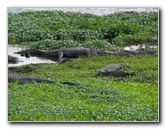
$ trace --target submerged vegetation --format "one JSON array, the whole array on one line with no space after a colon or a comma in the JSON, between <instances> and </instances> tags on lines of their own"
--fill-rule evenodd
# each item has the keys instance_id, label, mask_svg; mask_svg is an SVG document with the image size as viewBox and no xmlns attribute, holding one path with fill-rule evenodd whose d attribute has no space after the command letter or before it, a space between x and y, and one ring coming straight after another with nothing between
<instances>
[{"instance_id":1,"label":"submerged vegetation","mask_svg":"<svg viewBox=\"0 0 166 129\"><path fill-rule=\"evenodd\" d=\"M156 55L144 55L140 57L131 57L112 55L81 58L74 59L72 62L67 62L63 64L32 64L9 69L9 73L15 73L23 75L30 75L53 79L57 81L53 84L42 83L21 85L16 82L9 83L8 90L8 120L11 121L158 121L159 112L158 75L158 49L156 49ZM68 13L57 11L38 11L36 12L8 13L8 38L9 44L16 44L23 45L29 48L51 50L66 47L82 46L85 47L106 49L110 50L115 46L121 47L132 44L158 42L158 12L148 12L123 12L102 16L98 16L91 14L85 14L68 12ZM131 67L120 70L131 73L133 72L137 75L118 78L110 76L105 77L96 75L98 70L110 64L115 64L118 63L129 63ZM77 83L79 85L73 86L68 86L59 82L70 81Z\"/></svg>"}]
</instances>

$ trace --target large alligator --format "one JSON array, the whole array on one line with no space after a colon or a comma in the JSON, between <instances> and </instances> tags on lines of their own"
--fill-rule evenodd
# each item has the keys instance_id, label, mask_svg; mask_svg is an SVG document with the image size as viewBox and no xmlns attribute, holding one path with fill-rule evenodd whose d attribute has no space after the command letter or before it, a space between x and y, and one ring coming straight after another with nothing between
<instances>
[{"instance_id":1,"label":"large alligator","mask_svg":"<svg viewBox=\"0 0 166 129\"><path fill-rule=\"evenodd\" d=\"M29 58L30 56L34 57L33 56L45 58L55 61L61 62L65 60L63 59L70 58L77 58L81 56L95 56L100 55L113 54L113 52L109 51L94 49L87 48L81 47L74 47L72 48L65 48L53 50L48 51L40 50L29 49L16 52L14 53L17 54L21 54L21 56L26 56L24 57Z\"/></svg>"},{"instance_id":2,"label":"large alligator","mask_svg":"<svg viewBox=\"0 0 166 129\"><path fill-rule=\"evenodd\" d=\"M95 56L100 55L98 56L104 55L108 55L106 54L113 55L125 56L129 57L134 56L138 56L156 54L156 50L142 49L138 49L134 51L130 50L119 50L109 51L98 49L93 49L82 47L74 47L72 48L65 48L53 50L48 51L40 50L29 49L25 50L20 50L22 51L15 52L15 54L20 54L22 56L26 56L24 57L29 58L30 56L34 57L33 56L44 58L46 58L54 61L63 62L70 61L72 57L73 58L77 58L81 56L86 56L90 57L91 56Z\"/></svg>"},{"instance_id":3,"label":"large alligator","mask_svg":"<svg viewBox=\"0 0 166 129\"><path fill-rule=\"evenodd\" d=\"M100 69L97 74L98 75L111 76L109 75L116 77L125 77L131 75L136 75L133 73L128 73L120 71L117 71L125 67L130 67L130 64L128 63L123 63L121 64L111 64L107 66Z\"/></svg>"},{"instance_id":4,"label":"large alligator","mask_svg":"<svg viewBox=\"0 0 166 129\"><path fill-rule=\"evenodd\" d=\"M8 82L18 82L18 84L34 83L40 83L44 82L49 83L54 83L55 81L54 80L42 78L34 76L27 76L15 74L8 74ZM59 82L62 84L73 85L78 85L76 83L70 82Z\"/></svg>"},{"instance_id":5,"label":"large alligator","mask_svg":"<svg viewBox=\"0 0 166 129\"><path fill-rule=\"evenodd\" d=\"M17 57L13 57L15 56L8 55L8 63L11 64L16 64L20 62L24 62L22 61Z\"/></svg>"}]
</instances>

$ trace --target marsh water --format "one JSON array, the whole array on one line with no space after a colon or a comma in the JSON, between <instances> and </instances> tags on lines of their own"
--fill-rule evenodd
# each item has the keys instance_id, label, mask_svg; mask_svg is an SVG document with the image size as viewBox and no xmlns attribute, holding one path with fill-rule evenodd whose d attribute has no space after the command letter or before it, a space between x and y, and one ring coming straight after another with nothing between
<instances>
[{"instance_id":1,"label":"marsh water","mask_svg":"<svg viewBox=\"0 0 166 129\"><path fill-rule=\"evenodd\" d=\"M44 63L57 63L50 60L42 58L34 57L26 58L20 55L16 54L13 53L21 50L25 50L27 48L20 47L16 45L8 45L8 55L15 56L13 57L17 57L22 61L24 62L20 62L17 64L8 64L8 67L19 66L29 64L33 63L31 64Z\"/></svg>"},{"instance_id":2,"label":"marsh water","mask_svg":"<svg viewBox=\"0 0 166 129\"><path fill-rule=\"evenodd\" d=\"M145 43L141 44L128 46L124 47L124 50L128 50L133 51L131 50L136 51L134 50L142 48L145 49L151 49L158 48L158 43L156 43L158 42L154 43L151 45Z\"/></svg>"},{"instance_id":3,"label":"marsh water","mask_svg":"<svg viewBox=\"0 0 166 129\"><path fill-rule=\"evenodd\" d=\"M103 15L110 14L118 12L132 11L141 12L146 12L144 11L149 12L158 12L158 8L110 8L112 7L108 8L95 8L97 7L89 8L88 7L82 8L47 8L49 7L43 8L17 8L9 7L8 9L8 13L12 12L15 13L23 12L32 11L40 11L45 10L50 11L54 11L56 10L66 12L76 12L85 13L89 13L97 15Z\"/></svg>"}]
</instances>

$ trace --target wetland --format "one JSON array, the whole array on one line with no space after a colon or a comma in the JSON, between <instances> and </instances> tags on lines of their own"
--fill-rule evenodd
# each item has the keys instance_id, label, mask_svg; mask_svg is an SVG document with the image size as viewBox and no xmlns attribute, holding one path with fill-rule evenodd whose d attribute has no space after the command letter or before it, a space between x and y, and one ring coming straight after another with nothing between
<instances>
[{"instance_id":1,"label":"wetland","mask_svg":"<svg viewBox=\"0 0 166 129\"><path fill-rule=\"evenodd\" d=\"M22 60L28 60L30 63L8 67L8 72L14 74L38 76L46 78L50 78L57 81L52 84L42 83L20 85L16 82L12 82L8 84L8 121L52 121L56 122L61 121L104 121L111 122L128 121L133 122L137 121L152 122L159 122L159 58L158 27L159 25L158 12L154 11L146 12L147 11L139 12L134 11L118 12L112 14L98 15L87 13L74 12L52 11L44 10L46 11L29 11L16 13L8 12L8 41L9 47L8 54L15 56ZM37 58L33 57L27 58L15 55L14 52L24 49L51 50L78 46L94 49L102 49L111 51L120 50L142 49L146 51L154 51L149 54L143 54L139 56L131 56L110 55L90 57L79 57L70 62L62 63L48 62L51 60L45 60L36 64ZM134 76L121 77L105 76L97 76L97 71L102 68L110 64L114 64L118 63L129 63L130 67L119 70L123 72L135 73ZM77 83L79 85L73 86L68 86L60 83L61 82L68 81ZM19 49L15 48L16 45Z\"/></svg>"}]
</instances>

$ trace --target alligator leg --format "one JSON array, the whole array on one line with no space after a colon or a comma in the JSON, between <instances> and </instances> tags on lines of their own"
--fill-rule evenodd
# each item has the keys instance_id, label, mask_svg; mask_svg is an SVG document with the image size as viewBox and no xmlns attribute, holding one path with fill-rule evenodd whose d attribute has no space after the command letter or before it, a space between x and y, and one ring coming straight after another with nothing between
<instances>
[{"instance_id":1,"label":"alligator leg","mask_svg":"<svg viewBox=\"0 0 166 129\"><path fill-rule=\"evenodd\" d=\"M58 53L58 62L60 63L64 63L68 61L72 61L72 59L70 58L63 58L63 53L64 52L60 51Z\"/></svg>"},{"instance_id":2,"label":"alligator leg","mask_svg":"<svg viewBox=\"0 0 166 129\"><path fill-rule=\"evenodd\" d=\"M63 60L63 53L64 52L60 51L58 53L58 62L62 62Z\"/></svg>"},{"instance_id":3,"label":"alligator leg","mask_svg":"<svg viewBox=\"0 0 166 129\"><path fill-rule=\"evenodd\" d=\"M91 55L89 50L86 50L86 53L89 58Z\"/></svg>"},{"instance_id":4,"label":"alligator leg","mask_svg":"<svg viewBox=\"0 0 166 129\"><path fill-rule=\"evenodd\" d=\"M27 58L30 58L30 51L27 51L25 54L26 59Z\"/></svg>"},{"instance_id":5,"label":"alligator leg","mask_svg":"<svg viewBox=\"0 0 166 129\"><path fill-rule=\"evenodd\" d=\"M96 50L91 50L91 56L97 56L98 55ZM89 53L90 53L90 52L89 51Z\"/></svg>"}]
</instances>

